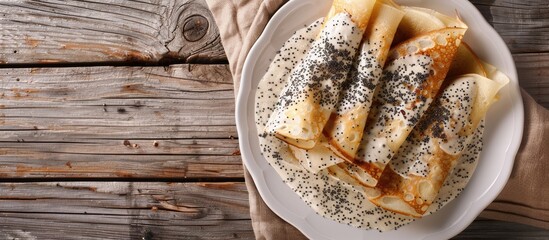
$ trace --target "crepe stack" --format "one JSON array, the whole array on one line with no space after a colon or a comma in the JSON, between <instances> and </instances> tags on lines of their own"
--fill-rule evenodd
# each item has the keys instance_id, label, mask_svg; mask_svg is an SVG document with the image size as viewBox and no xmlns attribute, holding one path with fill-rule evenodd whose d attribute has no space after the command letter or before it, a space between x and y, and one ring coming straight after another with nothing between
<instances>
[{"instance_id":1,"label":"crepe stack","mask_svg":"<svg viewBox=\"0 0 549 240\"><path fill-rule=\"evenodd\" d=\"M299 32L286 42L261 82L286 82L277 96L278 101L274 107L263 107L263 111L272 111L260 137L274 139L261 150L279 161L284 160L301 170L295 171L282 166L279 173L289 184L297 176L326 180L330 177L349 184L353 189L357 189L372 203L388 211L418 218L426 214L434 202L445 181L474 137L482 132L481 124L490 105L497 100L497 93L508 81L507 77L492 66L481 61L462 40L468 27L458 18L453 18L429 9L399 6L390 0L335 0L327 16L309 26L303 34ZM314 203L304 191L300 197ZM303 186L292 186L294 191L301 191ZM314 41L310 31L316 31ZM263 89L259 94L266 94Z\"/></svg>"},{"instance_id":2,"label":"crepe stack","mask_svg":"<svg viewBox=\"0 0 549 240\"><path fill-rule=\"evenodd\" d=\"M396 63L384 69L383 83L376 96L376 102L369 117L358 155L350 164L346 163L340 164L333 172L344 171L362 185L372 187L376 185L386 165L398 150L403 142L427 108L443 82L448 72L452 69L456 61L462 62L466 59L470 59L468 52L461 51L461 38L468 27L458 19L451 18L429 9L410 7L401 7L405 14L401 21L395 36L394 43L395 47L391 50L393 59L399 61L398 57L405 58L412 58L406 55L408 51L419 51L422 45L427 46L430 52L414 53L418 56L432 56L432 59L424 58L419 58L419 61L423 60L424 68L419 70L415 63ZM454 44L444 46L444 48L438 48L431 44L439 38L445 39L449 38ZM412 74L403 74L399 72L405 69L411 69L412 64L416 66L417 71ZM428 78L430 82L417 82L417 78L422 75ZM429 91L420 90L422 85L430 87ZM454 32L457 36L452 39L450 32ZM469 71L461 67L459 71ZM427 77L427 72L434 75ZM395 73L395 68L401 68ZM415 97L415 91L420 92ZM447 36L443 37L446 31Z\"/></svg>"},{"instance_id":3,"label":"crepe stack","mask_svg":"<svg viewBox=\"0 0 549 240\"><path fill-rule=\"evenodd\" d=\"M467 146L489 107L497 98L497 92L508 82L508 78L492 66L481 61L466 44L461 42L448 74L448 79L444 85L435 102L424 115L395 155L391 157L390 167L383 168L375 184L369 184L370 174L357 166L349 164L340 164L329 169L332 176L355 185L362 185L367 198L373 203L385 209L414 217L420 217L424 215L434 201L442 185L453 169L459 158ZM428 9L407 7L403 9L406 13L399 28L403 28L394 41L398 41L405 36L415 38L427 32L437 31L436 28L446 28L450 26L462 27L460 21L451 20L445 16Z\"/></svg>"},{"instance_id":4,"label":"crepe stack","mask_svg":"<svg viewBox=\"0 0 549 240\"><path fill-rule=\"evenodd\" d=\"M497 92L506 83L499 83L476 74L468 74L455 79L439 96L437 100L421 120L403 145L398 154L391 160L392 167L385 168L377 185L372 189L367 191L369 200L375 204L389 210L411 216L418 217L422 216L433 202L447 177L451 172L465 148L469 144L474 132L483 118L489 106L495 101Z\"/></svg>"},{"instance_id":5,"label":"crepe stack","mask_svg":"<svg viewBox=\"0 0 549 240\"><path fill-rule=\"evenodd\" d=\"M363 36L358 55L355 61L347 80L342 87L339 103L327 123L320 139L313 149L307 150L292 146L290 148L296 157L307 170L316 173L335 164L343 162L343 159L353 159L358 148L372 101L375 89L378 84L385 61L395 33L400 21L404 14L400 7L391 1L377 1L374 7L369 23Z\"/></svg>"},{"instance_id":6,"label":"crepe stack","mask_svg":"<svg viewBox=\"0 0 549 240\"><path fill-rule=\"evenodd\" d=\"M361 144L356 157L351 161L365 173L360 175L361 181L368 186L375 186L386 165L398 150L415 125L422 116L434 98L445 78L458 47L467 28L444 28L423 34L408 40L396 46L389 55L389 64L385 67L381 85L374 99L374 104L366 124Z\"/></svg>"},{"instance_id":7,"label":"crepe stack","mask_svg":"<svg viewBox=\"0 0 549 240\"><path fill-rule=\"evenodd\" d=\"M389 3L382 3L378 2L375 6L371 21L364 35L359 54L351 74L342 91L342 96L338 105L337 110L332 116L324 130L324 133L329 140L329 148L339 156L345 159L350 160L354 159L363 134L364 127L368 116L375 90L378 85L393 38L400 21L404 14L400 7Z\"/></svg>"}]
</instances>

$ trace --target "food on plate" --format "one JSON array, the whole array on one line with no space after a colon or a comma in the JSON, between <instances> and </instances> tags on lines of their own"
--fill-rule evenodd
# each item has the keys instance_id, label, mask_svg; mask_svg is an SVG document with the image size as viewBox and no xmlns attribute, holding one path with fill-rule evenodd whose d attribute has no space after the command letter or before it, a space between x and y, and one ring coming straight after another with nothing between
<instances>
[{"instance_id":1,"label":"food on plate","mask_svg":"<svg viewBox=\"0 0 549 240\"><path fill-rule=\"evenodd\" d=\"M371 191L366 191L368 199L373 203L385 209L415 217L421 217L436 198L441 187L467 146L471 141L475 131L484 117L490 105L495 101L497 92L507 82L498 82L476 74L466 74L455 79L440 93L435 101L419 122L396 155L391 161L391 166L386 168L376 186Z\"/></svg>"},{"instance_id":2,"label":"food on plate","mask_svg":"<svg viewBox=\"0 0 549 240\"><path fill-rule=\"evenodd\" d=\"M332 165L343 162L343 159L353 159L358 148L375 89L378 83L392 40L393 36L404 13L393 2L387 1L385 2L376 2L364 35L355 61L347 79L341 90L339 102L330 117L317 144L311 149L303 149L293 146L289 146L295 156L306 169L315 173Z\"/></svg>"},{"instance_id":3,"label":"food on plate","mask_svg":"<svg viewBox=\"0 0 549 240\"><path fill-rule=\"evenodd\" d=\"M324 21L321 31L311 45L306 54L290 73L288 83L280 95L275 111L269 120L267 131L273 133L282 140L291 145L304 149L310 149L315 146L330 115L338 103L340 90L348 75L376 0L335 0L330 11Z\"/></svg>"},{"instance_id":4,"label":"food on plate","mask_svg":"<svg viewBox=\"0 0 549 240\"><path fill-rule=\"evenodd\" d=\"M424 33L447 27L455 27L466 28L467 26L458 18L453 18L439 13L431 9L406 6L402 8L405 13L405 15L400 24L393 44L397 44L407 39L412 38ZM447 75L450 78L464 74L471 73L475 73L482 76L486 76L480 59L475 54L466 43L462 42L459 47L453 62Z\"/></svg>"},{"instance_id":5,"label":"food on plate","mask_svg":"<svg viewBox=\"0 0 549 240\"><path fill-rule=\"evenodd\" d=\"M383 71L382 83L374 99L374 104L367 120L362 141L356 157L352 162L358 167L365 171L362 181L365 185L375 186L385 167L400 147L403 142L427 109L437 93L445 78L466 28L444 28L417 36L398 45L391 50L387 65Z\"/></svg>"},{"instance_id":6,"label":"food on plate","mask_svg":"<svg viewBox=\"0 0 549 240\"><path fill-rule=\"evenodd\" d=\"M394 34L404 13L398 6L378 2L375 6L370 22L364 35L360 50L349 78L342 90L340 99L335 112L333 112L323 132L329 140L329 148L340 157L350 161L354 159L363 134L364 126L371 106L374 93L382 74L382 70L390 48Z\"/></svg>"},{"instance_id":7,"label":"food on plate","mask_svg":"<svg viewBox=\"0 0 549 240\"><path fill-rule=\"evenodd\" d=\"M293 155L306 170L313 173L317 173L329 167L339 163L343 162L344 160L338 156L332 151L329 148L328 142L327 138L322 134L316 145L311 149L303 149L290 145L288 146Z\"/></svg>"},{"instance_id":8,"label":"food on plate","mask_svg":"<svg viewBox=\"0 0 549 240\"><path fill-rule=\"evenodd\" d=\"M467 28L467 25L460 20L459 17L451 17L440 13L431 9L425 8L406 6L402 6L402 10L406 13L405 14L397 30L393 44L396 45L408 39L418 36L418 35L444 28L448 27L457 28Z\"/></svg>"},{"instance_id":9,"label":"food on plate","mask_svg":"<svg viewBox=\"0 0 549 240\"><path fill-rule=\"evenodd\" d=\"M468 26L457 17L447 16L430 9L396 5L392 0L365 1L359 0L335 0L326 16L299 30L283 44L259 84L256 94L256 122L261 153L288 186L319 215L352 226L383 231L400 227L421 217L437 211L454 198L463 190L475 169L482 146L483 120L490 105L497 100L497 93L508 82L508 78L493 66L481 60L462 40Z\"/></svg>"}]
</instances>

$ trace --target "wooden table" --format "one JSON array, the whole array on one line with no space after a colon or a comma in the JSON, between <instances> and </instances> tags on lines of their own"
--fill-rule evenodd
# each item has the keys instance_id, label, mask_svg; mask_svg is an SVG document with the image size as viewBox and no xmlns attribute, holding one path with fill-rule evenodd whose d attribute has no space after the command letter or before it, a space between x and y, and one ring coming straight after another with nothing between
<instances>
[{"instance_id":1,"label":"wooden table","mask_svg":"<svg viewBox=\"0 0 549 240\"><path fill-rule=\"evenodd\" d=\"M22 1L0 0L0 239L212 239L253 238L235 125L233 87L224 51L212 16L203 0L159 1ZM549 8L543 0L525 2L517 0L473 0L476 5L504 38L514 55L522 86L545 107L549 106ZM548 231L517 224L479 219L456 238L548 238Z\"/></svg>"}]
</instances>

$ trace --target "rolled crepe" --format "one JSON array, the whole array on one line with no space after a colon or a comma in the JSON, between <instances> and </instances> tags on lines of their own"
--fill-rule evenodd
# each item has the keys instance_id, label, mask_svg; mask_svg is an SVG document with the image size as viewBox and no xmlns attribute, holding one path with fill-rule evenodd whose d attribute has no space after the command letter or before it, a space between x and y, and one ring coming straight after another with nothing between
<instances>
[{"instance_id":1,"label":"rolled crepe","mask_svg":"<svg viewBox=\"0 0 549 240\"><path fill-rule=\"evenodd\" d=\"M322 23L322 17L309 25L296 31L282 46L276 54L260 82L266 82L270 83L281 82L285 85L279 84L271 84L272 86L267 91L259 89L256 95L256 115L263 124L262 126L258 126L258 134L264 134L266 129L266 123L269 119L263 119L262 113L266 111L271 112L276 108L275 104L271 104L271 99L278 99L278 95L287 84L288 86L288 80L292 70L303 58L307 51L295 51L295 49L309 49L312 41L313 41L320 31Z\"/></svg>"},{"instance_id":2,"label":"rolled crepe","mask_svg":"<svg viewBox=\"0 0 549 240\"><path fill-rule=\"evenodd\" d=\"M367 27L362 40L357 58L353 65L348 79L343 86L339 104L324 128L324 134L313 148L307 150L292 146L290 148L303 167L310 172L316 173L333 165L343 162L343 158L353 158L358 148L371 103L375 87L378 83L394 34L401 18L404 14L395 3L386 0L385 2L376 2Z\"/></svg>"},{"instance_id":3,"label":"rolled crepe","mask_svg":"<svg viewBox=\"0 0 549 240\"><path fill-rule=\"evenodd\" d=\"M467 28L467 25L461 21L458 17L454 18L440 13L434 10L426 8L406 6L402 6L402 10L406 13L405 14L400 23L394 38L393 45L395 46L407 40L418 36L425 33L448 27Z\"/></svg>"},{"instance_id":4,"label":"rolled crepe","mask_svg":"<svg viewBox=\"0 0 549 240\"><path fill-rule=\"evenodd\" d=\"M433 31L447 27L457 27L466 28L467 26L458 18L453 18L433 10L425 8L404 6L402 9L405 13L396 33L394 43L399 43L408 39L418 36L427 32ZM465 74L471 73L475 73L485 77L486 75L485 71L482 65L481 61L466 43L462 42L459 47L453 62L447 75L447 77L454 77Z\"/></svg>"},{"instance_id":5,"label":"rolled crepe","mask_svg":"<svg viewBox=\"0 0 549 240\"><path fill-rule=\"evenodd\" d=\"M344 161L343 159L333 153L328 147L328 143L326 138L322 134L319 140L313 148L308 150L299 148L289 145L290 150L294 156L299 162L303 168L312 173L317 173L324 169Z\"/></svg>"},{"instance_id":6,"label":"rolled crepe","mask_svg":"<svg viewBox=\"0 0 549 240\"><path fill-rule=\"evenodd\" d=\"M426 33L442 29L448 27L453 27L466 28L467 26L457 18L452 18L430 9L414 7L401 7L405 14L398 27L393 43L401 43L406 39L414 38ZM455 55L454 60L451 65L448 74L452 74L451 76L459 75L467 73L475 73L486 76L482 63L470 48L461 43ZM373 167L369 167L364 169L359 167L354 164L340 163L330 171L334 177L342 179L354 179L355 183L367 186L372 186L376 184L376 179L369 174L376 170L378 174L380 170Z\"/></svg>"},{"instance_id":7,"label":"rolled crepe","mask_svg":"<svg viewBox=\"0 0 549 240\"><path fill-rule=\"evenodd\" d=\"M364 128L371 104L375 89L379 82L384 64L395 33L401 19L405 13L396 5L388 4L377 2L373 11L370 22L364 35L359 54L351 72L350 77L343 87L340 101L337 107L337 111L333 113L324 130L324 134L329 141L329 146L332 151L340 157L350 161L354 159L362 138Z\"/></svg>"},{"instance_id":8,"label":"rolled crepe","mask_svg":"<svg viewBox=\"0 0 549 240\"><path fill-rule=\"evenodd\" d=\"M310 149L315 146L330 115L334 110L339 99L339 95L343 82L346 80L372 11L375 0L335 0L330 11L325 19L322 30L301 62L293 69L289 78L289 84L282 91L274 113L270 117L267 127L267 132L273 133L280 139L291 145L304 149Z\"/></svg>"},{"instance_id":9,"label":"rolled crepe","mask_svg":"<svg viewBox=\"0 0 549 240\"><path fill-rule=\"evenodd\" d=\"M477 74L467 74L456 79L441 93L414 129L399 151L391 161L391 167L385 168L376 186L367 190L366 194L371 202L385 209L415 217L421 217L433 202L444 182L455 166L462 153L466 148L489 107L497 99L496 94L509 80L505 77L496 77L494 81Z\"/></svg>"},{"instance_id":10,"label":"rolled crepe","mask_svg":"<svg viewBox=\"0 0 549 240\"><path fill-rule=\"evenodd\" d=\"M442 28L454 26L461 27L465 26L459 19L446 16L429 9L413 7L401 7L406 14L401 21L393 42L401 42L406 38L411 38L416 37L427 32L434 31ZM491 79L502 78L495 75L500 74L494 67L485 63L480 60L467 44L462 42L458 49L446 78L455 78L455 76L472 73L487 77ZM369 186L374 182L369 174L364 170L353 164L341 163L329 169L332 176L355 185ZM445 81L447 86L452 81ZM369 180L373 182L369 184L366 184ZM445 87L443 82L443 89Z\"/></svg>"},{"instance_id":11,"label":"rolled crepe","mask_svg":"<svg viewBox=\"0 0 549 240\"><path fill-rule=\"evenodd\" d=\"M361 182L368 186L375 186L386 165L398 150L406 138L432 101L440 88L466 29L462 28L444 28L440 30L430 32L411 39L395 47L389 54L389 63L384 69L380 87L374 98L374 104L369 115L360 146L353 163L366 173L361 175Z\"/></svg>"}]
</instances>

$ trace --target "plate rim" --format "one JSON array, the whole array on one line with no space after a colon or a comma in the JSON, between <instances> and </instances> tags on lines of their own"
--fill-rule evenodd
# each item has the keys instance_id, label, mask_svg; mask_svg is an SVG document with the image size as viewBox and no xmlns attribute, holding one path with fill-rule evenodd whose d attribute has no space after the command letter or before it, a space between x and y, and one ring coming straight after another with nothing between
<instances>
[{"instance_id":1,"label":"plate rim","mask_svg":"<svg viewBox=\"0 0 549 240\"><path fill-rule=\"evenodd\" d=\"M316 0L292 0L282 6L269 21L261 34L250 50L247 56L243 66L239 90L237 96L235 115L242 159L256 185L257 189L263 200L272 211L287 222L295 227L307 237L317 239L329 239L322 235L315 234L309 221L297 217L281 204L279 200L275 198L264 180L265 176L259 165L253 160L254 156L251 150L249 138L247 104L251 93L252 77L254 65L265 45L273 36L276 29L283 19L301 6ZM484 194L471 203L466 214L461 217L471 219L457 221L449 227L426 235L423 239L437 239L441 238L448 239L458 234L474 221L475 217L495 199L503 189L510 176L516 155L522 139L524 123L524 107L518 84L518 78L514 61L509 49L501 37L487 21L473 4L468 1L450 0L453 4L464 4L466 8L474 10L473 14L477 24L482 25L495 37L492 41L499 45L503 46L502 50L504 55L510 56L510 68L507 73L511 80L509 84L510 97L518 114L513 114L513 119L516 124L511 141L506 150L507 154L501 170L494 181Z\"/></svg>"}]
</instances>

